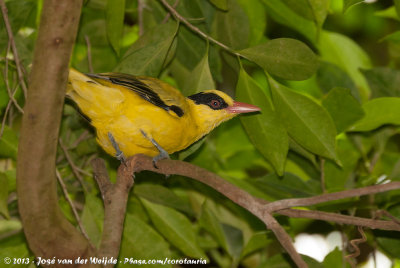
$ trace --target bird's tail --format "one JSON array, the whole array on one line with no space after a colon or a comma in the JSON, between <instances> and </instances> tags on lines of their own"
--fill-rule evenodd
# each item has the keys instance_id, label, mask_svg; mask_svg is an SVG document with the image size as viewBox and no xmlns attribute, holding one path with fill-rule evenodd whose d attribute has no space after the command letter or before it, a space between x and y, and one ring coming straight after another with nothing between
<instances>
[{"instance_id":1,"label":"bird's tail","mask_svg":"<svg viewBox=\"0 0 400 268\"><path fill-rule=\"evenodd\" d=\"M74 69L70 68L66 95L72 99L78 106L81 111L91 119L104 116L108 113L115 110L119 104L123 101L124 97L122 93L117 89L112 88L102 85L84 74Z\"/></svg>"}]
</instances>

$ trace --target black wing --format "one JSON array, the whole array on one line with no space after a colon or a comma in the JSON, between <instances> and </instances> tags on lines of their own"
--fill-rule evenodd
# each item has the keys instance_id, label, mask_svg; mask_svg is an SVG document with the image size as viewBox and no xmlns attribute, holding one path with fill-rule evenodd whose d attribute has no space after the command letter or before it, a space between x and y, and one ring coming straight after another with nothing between
<instances>
[{"instance_id":1,"label":"black wing","mask_svg":"<svg viewBox=\"0 0 400 268\"><path fill-rule=\"evenodd\" d=\"M127 74L113 73L106 73L102 74L85 74L92 78L101 83L98 79L108 81L114 84L123 86L133 91L139 95L139 96L153 104L167 111L172 111L179 117L183 116L184 112L181 108L175 105L168 105L161 99L159 95L146 84L141 81L136 77L132 75Z\"/></svg>"}]
</instances>

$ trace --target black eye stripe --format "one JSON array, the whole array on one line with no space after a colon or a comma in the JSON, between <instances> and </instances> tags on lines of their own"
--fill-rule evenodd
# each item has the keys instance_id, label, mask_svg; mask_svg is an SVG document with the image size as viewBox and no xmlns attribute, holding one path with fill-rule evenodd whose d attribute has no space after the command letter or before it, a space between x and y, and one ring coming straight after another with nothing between
<instances>
[{"instance_id":1,"label":"black eye stripe","mask_svg":"<svg viewBox=\"0 0 400 268\"><path fill-rule=\"evenodd\" d=\"M187 97L192 100L197 104L203 104L208 106L212 109L214 110L218 110L223 109L228 107L228 105L224 100L223 98L222 98L218 95L214 93L207 93L201 92ZM217 105L218 106L213 105L212 101L216 101L219 102L219 106Z\"/></svg>"}]
</instances>

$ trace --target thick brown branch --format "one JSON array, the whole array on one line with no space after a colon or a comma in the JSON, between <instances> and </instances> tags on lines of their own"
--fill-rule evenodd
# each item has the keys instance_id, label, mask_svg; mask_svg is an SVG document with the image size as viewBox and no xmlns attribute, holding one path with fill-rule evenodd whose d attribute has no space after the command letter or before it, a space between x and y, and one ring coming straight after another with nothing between
<instances>
[{"instance_id":1,"label":"thick brown branch","mask_svg":"<svg viewBox=\"0 0 400 268\"><path fill-rule=\"evenodd\" d=\"M32 70L30 74L28 94L21 127L17 161L17 189L19 210L28 244L35 255L43 258L72 259L79 257L95 256L95 251L87 240L64 216L58 204L56 173L55 168L57 144L63 104L67 82L69 60L77 31L82 3L81 0L60 1L56 0L44 0L40 25L33 58Z\"/></svg>"},{"instance_id":2,"label":"thick brown branch","mask_svg":"<svg viewBox=\"0 0 400 268\"><path fill-rule=\"evenodd\" d=\"M118 257L123 230L126 208L129 194L134 182L132 169L128 169L125 165L121 165L118 171L116 184L112 184L109 180L106 167L103 160L99 159L92 160L92 162L95 178L98 184L103 197L105 213L102 238L99 251L99 257L117 258ZM111 267L113 265L107 265Z\"/></svg>"}]
</instances>

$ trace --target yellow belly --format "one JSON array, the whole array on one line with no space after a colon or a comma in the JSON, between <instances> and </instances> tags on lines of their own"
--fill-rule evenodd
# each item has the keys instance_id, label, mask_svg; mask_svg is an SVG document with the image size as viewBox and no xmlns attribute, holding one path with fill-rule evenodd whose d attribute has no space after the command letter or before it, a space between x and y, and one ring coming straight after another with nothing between
<instances>
[{"instance_id":1,"label":"yellow belly","mask_svg":"<svg viewBox=\"0 0 400 268\"><path fill-rule=\"evenodd\" d=\"M108 137L108 131L112 134L119 146L122 152L128 157L139 153L151 156L159 154L157 148L147 139L143 135L140 130L144 131L147 135L155 140L165 150L170 154L185 148L197 140L199 135L196 131L196 127L191 120L190 116L186 114L181 117L177 117L173 116L163 109L158 107L139 97L134 96L126 101L126 104L121 105L121 110L113 114L108 113L108 116L102 116L92 120L92 125L97 129L97 141L108 154L115 155L115 151Z\"/></svg>"}]
</instances>

